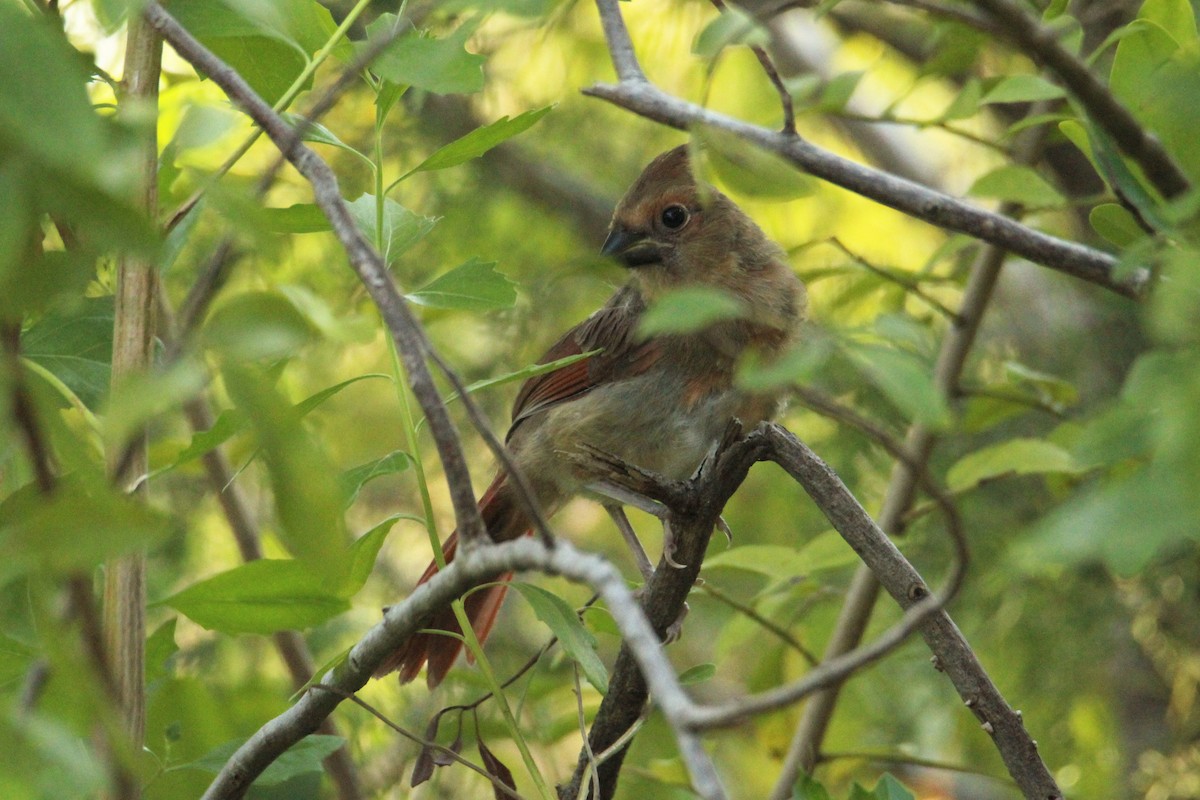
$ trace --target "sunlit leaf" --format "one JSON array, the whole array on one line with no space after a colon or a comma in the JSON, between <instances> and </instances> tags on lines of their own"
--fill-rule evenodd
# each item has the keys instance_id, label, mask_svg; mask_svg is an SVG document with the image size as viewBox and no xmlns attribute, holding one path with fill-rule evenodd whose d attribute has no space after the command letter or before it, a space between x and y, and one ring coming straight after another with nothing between
<instances>
[{"instance_id":1,"label":"sunlit leaf","mask_svg":"<svg viewBox=\"0 0 1200 800\"><path fill-rule=\"evenodd\" d=\"M1043 439L1010 439L967 454L951 467L946 475L947 487L953 492L962 492L983 482L1005 475L1036 475L1048 473L1075 473L1078 469L1068 451Z\"/></svg>"},{"instance_id":2,"label":"sunlit leaf","mask_svg":"<svg viewBox=\"0 0 1200 800\"><path fill-rule=\"evenodd\" d=\"M439 94L473 93L481 90L484 85L483 65L486 57L465 51L465 42L473 31L473 24L464 24L444 38L436 38L425 32L410 31L397 39L373 62L372 69L380 76L397 85L410 85ZM383 35L396 24L395 15L383 14L367 28L370 39Z\"/></svg>"},{"instance_id":3,"label":"sunlit leaf","mask_svg":"<svg viewBox=\"0 0 1200 800\"><path fill-rule=\"evenodd\" d=\"M702 163L718 180L733 191L755 197L786 200L807 196L815 192L816 184L812 178L797 170L795 166L778 155L760 149L729 133L706 126L698 126L691 129L694 141L704 155Z\"/></svg>"},{"instance_id":4,"label":"sunlit leaf","mask_svg":"<svg viewBox=\"0 0 1200 800\"><path fill-rule=\"evenodd\" d=\"M294 354L317 338L317 331L288 298L278 292L254 291L239 294L225 302L210 315L202 330L202 338L207 346L236 361L271 360L286 357Z\"/></svg>"},{"instance_id":5,"label":"sunlit leaf","mask_svg":"<svg viewBox=\"0 0 1200 800\"><path fill-rule=\"evenodd\" d=\"M1019 203L1035 208L1060 206L1065 203L1065 198L1038 173L1029 167L1017 165L1006 165L995 169L976 180L968 192L972 196L992 198Z\"/></svg>"},{"instance_id":6,"label":"sunlit leaf","mask_svg":"<svg viewBox=\"0 0 1200 800\"><path fill-rule=\"evenodd\" d=\"M484 311L510 308L516 301L515 284L503 274L495 272L495 262L482 262L474 257L463 264L440 276L416 291L406 295L407 299L416 304L434 308Z\"/></svg>"},{"instance_id":7,"label":"sunlit leaf","mask_svg":"<svg viewBox=\"0 0 1200 800\"><path fill-rule=\"evenodd\" d=\"M1146 232L1138 223L1135 217L1123 206L1112 202L1095 206L1089 213L1089 222L1095 231L1111 243L1119 247L1124 247L1146 236Z\"/></svg>"},{"instance_id":8,"label":"sunlit leaf","mask_svg":"<svg viewBox=\"0 0 1200 800\"><path fill-rule=\"evenodd\" d=\"M415 172L439 170L458 165L482 155L500 143L523 132L531 127L550 111L552 107L548 106L543 108L525 112L511 119L505 116L490 124L478 128L437 150L411 171Z\"/></svg>"},{"instance_id":9,"label":"sunlit leaf","mask_svg":"<svg viewBox=\"0 0 1200 800\"><path fill-rule=\"evenodd\" d=\"M365 194L347 205L350 213L363 235L374 245L379 246L386 263L391 266L410 248L426 235L438 220L416 214L389 198L384 197L382 215L382 230L379 226L376 199L373 195Z\"/></svg>"},{"instance_id":10,"label":"sunlit leaf","mask_svg":"<svg viewBox=\"0 0 1200 800\"><path fill-rule=\"evenodd\" d=\"M607 691L608 683L607 672L595 649L595 639L584 626L573 608L558 596L531 584L513 581L512 586L522 594L533 609L537 617L550 628L567 654L578 663L589 683L602 694Z\"/></svg>"},{"instance_id":11,"label":"sunlit leaf","mask_svg":"<svg viewBox=\"0 0 1200 800\"><path fill-rule=\"evenodd\" d=\"M160 602L173 608L203 627L229 634L269 634L284 630L303 630L320 624L349 609L350 605L339 586L330 585L309 567L296 560L262 559L246 563L193 584Z\"/></svg>"},{"instance_id":12,"label":"sunlit leaf","mask_svg":"<svg viewBox=\"0 0 1200 800\"><path fill-rule=\"evenodd\" d=\"M708 59L713 57L723 49L731 45L740 44L766 46L770 41L770 36L767 30L749 13L737 7L729 7L722 10L721 14L707 24L697 37L693 45L693 53L702 58Z\"/></svg>"},{"instance_id":13,"label":"sunlit leaf","mask_svg":"<svg viewBox=\"0 0 1200 800\"><path fill-rule=\"evenodd\" d=\"M998 103L1012 103L1017 102L1026 103L1063 97L1065 93L1062 88L1036 75L1011 75L1000 80L981 99L981 104Z\"/></svg>"},{"instance_id":14,"label":"sunlit leaf","mask_svg":"<svg viewBox=\"0 0 1200 800\"><path fill-rule=\"evenodd\" d=\"M0 633L0 689L8 690L10 686L24 677L37 653L36 649L3 633Z\"/></svg>"},{"instance_id":15,"label":"sunlit leaf","mask_svg":"<svg viewBox=\"0 0 1200 800\"><path fill-rule=\"evenodd\" d=\"M329 231L331 227L328 219L318 206L314 204L294 204L288 207L280 208L269 207L261 209L261 217L268 230L280 233L308 233Z\"/></svg>"},{"instance_id":16,"label":"sunlit leaf","mask_svg":"<svg viewBox=\"0 0 1200 800\"><path fill-rule=\"evenodd\" d=\"M686 333L701 330L719 321L739 318L745 315L746 310L741 301L726 292L714 288L695 286L670 291L655 301L639 321L638 334L645 337L663 333Z\"/></svg>"}]
</instances>

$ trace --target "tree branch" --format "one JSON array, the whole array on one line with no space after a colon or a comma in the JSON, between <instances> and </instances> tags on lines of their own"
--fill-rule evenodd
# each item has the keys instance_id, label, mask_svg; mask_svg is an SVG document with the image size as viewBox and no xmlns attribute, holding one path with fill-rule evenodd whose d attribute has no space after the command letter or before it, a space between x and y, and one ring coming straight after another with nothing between
<instances>
[{"instance_id":1,"label":"tree branch","mask_svg":"<svg viewBox=\"0 0 1200 800\"><path fill-rule=\"evenodd\" d=\"M972 266L958 312L942 341L933 375L934 386L941 395L952 401L968 355L980 327L1007 254L1001 247L989 246L981 251ZM891 475L879 519L880 528L892 535L901 534L914 499L921 472L927 464L936 440L935 432L926 424L914 423L909 429L903 445L905 458L898 458ZM784 765L769 800L786 800L800 771L810 772L817 762L820 747L838 699L838 687L834 686L816 696L806 705L784 761ZM855 574L826 651L826 658L835 658L857 646L867 627L881 587L872 572L864 566ZM1014 150L1014 163L1032 163L1040 150L1044 135L1041 129L1031 129L1019 139ZM1015 216L1021 210L1016 204L1003 204L1001 214Z\"/></svg>"},{"instance_id":2,"label":"tree branch","mask_svg":"<svg viewBox=\"0 0 1200 800\"><path fill-rule=\"evenodd\" d=\"M616 85L598 84L584 90L584 94L599 97L645 117L684 131L698 125L707 125L732 134L757 147L776 153L806 172L931 224L987 241L1044 266L1096 284L1126 297L1140 298L1151 276L1148 270L1140 269L1126 279L1114 276L1116 261L1112 255L1037 231L996 213L985 211L956 198L896 176L849 161L800 138L756 126L673 97L645 80L637 64L616 0L596 0L614 64L622 81Z\"/></svg>"},{"instance_id":3,"label":"tree branch","mask_svg":"<svg viewBox=\"0 0 1200 800\"><path fill-rule=\"evenodd\" d=\"M240 797L258 775L290 746L313 731L340 704L342 694L351 694L365 685L379 664L402 642L417 631L431 612L447 605L465 591L506 571L538 570L589 585L604 599L673 730L697 790L705 799L726 797L710 760L695 734L686 728L682 719L692 704L683 691L652 630L619 571L601 557L580 551L564 541L549 549L539 539L523 539L480 547L464 552L402 602L389 608L383 620L371 629L351 651L346 661L326 675L321 682L331 691L310 690L295 705L262 727L232 756L204 794L204 800L229 800Z\"/></svg>"},{"instance_id":4,"label":"tree branch","mask_svg":"<svg viewBox=\"0 0 1200 800\"><path fill-rule=\"evenodd\" d=\"M459 533L465 543L479 541L487 536L477 508L469 474L459 440L425 362L431 347L380 258L356 226L340 193L335 175L326 163L296 137L295 131L254 92L241 76L203 46L156 2L149 2L142 13L152 27L183 57L204 73L249 114L294 166L313 186L314 200L329 219L334 233L345 250L351 265L365 286L393 337L410 379L414 394L427 418L445 470Z\"/></svg>"},{"instance_id":5,"label":"tree branch","mask_svg":"<svg viewBox=\"0 0 1200 800\"><path fill-rule=\"evenodd\" d=\"M142 747L145 725L144 651L145 643L145 553L139 551L108 560L105 566L103 616L106 650L123 726L135 751ZM115 385L132 375L144 373L152 363L156 323L157 265L141 256L121 256L117 266L111 381ZM163 44L152 28L139 18L129 21L119 112L128 115L130 106L142 104L157 106ZM107 454L110 477L120 490L144 495L148 440L143 432L127 449L123 444L110 448ZM138 168L139 210L152 220L157 210L157 135L152 124L142 133ZM141 793L136 782L120 782L111 796L136 799Z\"/></svg>"},{"instance_id":6,"label":"tree branch","mask_svg":"<svg viewBox=\"0 0 1200 800\"><path fill-rule=\"evenodd\" d=\"M1148 178L1163 196L1169 199L1179 196L1190 188L1190 181L1157 138L1138 122L1130 110L1118 100L1085 63L1065 48L1055 33L1042 25L1013 0L972 0L998 23L998 34L1014 42L1023 53L1054 74L1086 110L1091 121L1107 133L1122 151L1140 165Z\"/></svg>"}]
</instances>

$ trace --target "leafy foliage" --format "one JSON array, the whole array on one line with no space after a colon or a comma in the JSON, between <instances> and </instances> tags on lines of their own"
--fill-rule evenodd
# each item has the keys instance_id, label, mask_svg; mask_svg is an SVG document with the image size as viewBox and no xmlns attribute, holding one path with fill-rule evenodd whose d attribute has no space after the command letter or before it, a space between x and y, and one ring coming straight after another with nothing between
<instances>
[{"instance_id":1,"label":"leafy foliage","mask_svg":"<svg viewBox=\"0 0 1200 800\"><path fill-rule=\"evenodd\" d=\"M391 379L385 336L304 182L285 170L263 201L252 189L274 156L211 81L168 57L157 112L117 98L110 82L129 4L100 0L38 14L35 3L0 5L0 671L0 781L6 797L94 796L110 789L111 765L92 737L112 715L69 598L116 554L147 553L146 757L127 747L145 798L196 797L246 736L282 709L295 686L274 654L272 634L297 631L322 671L344 662L348 648L412 585L429 555L422 529L445 532L449 516L434 451L399 374ZM891 7L871 26L853 23L853 10L828 2L818 12L856 34L825 70L785 75L803 139L918 172L987 204L1020 203L1029 225L1112 252L1123 276L1151 268L1154 289L1136 305L1006 265L981 332L952 370L941 345L955 331L979 243L919 224L829 186L711 126L690 131L700 174L741 203L783 248L810 288L812 327L780 362L736 365L742 387L777 390L799 383L848 407L898 442L913 430L937 433L927 470L958 502L974 554L966 591L950 609L996 680L1015 700L1069 796L1172 795L1195 778L1200 504L1200 208L1194 190L1172 198L1039 59L958 20ZM682 139L577 94L610 72L591 6L530 0L461 0L399 15L305 0L171 0L169 11L296 124L373 39L396 38L303 138L334 166L354 220L485 412L499 422L519 382L590 354L539 366L537 356L627 276L589 256L599 243L579 234L651 156ZM682 638L669 651L693 693L727 697L772 688L803 675L832 634L857 556L781 475L756 470L725 513L736 540L710 553ZM553 635L558 645L507 689L517 726L485 700L442 725L444 706L483 695L477 669L455 668L440 695L375 681L362 694L398 724L475 761L498 783L532 796L533 764L561 765L606 691L618 641L612 619L577 589L523 575L485 650L490 669L503 680ZM793 797L903 800L915 795L873 764L913 755L1001 774L988 741L913 645L846 685L815 776L793 786ZM1188 0L1145 0L1134 18L1079 15L1068 3L1051 2L1040 22L1083 59L1195 183L1200 180L1200 39ZM778 98L745 45L769 43L764 23L742 11L632 4L627 13L639 54L656 82L755 124L778 126ZM175 332L161 319L154 370L110 388L117 260L132 253L157 260L165 309L181 307L227 234L236 257L208 284L195 328ZM386 758L419 783L453 761L442 748L395 743L378 721L351 710L335 719L343 736L309 736L259 777L251 797L332 797L320 762L344 743L367 775ZM826 420L794 403L781 419L833 465L867 509L887 508L896 461L846 420ZM763 754L787 751L794 715L779 713L723 733L714 751L723 774L747 796L768 796L774 780ZM617 796L692 797L668 730L654 714L642 723ZM720 293L683 291L659 299L641 333L683 333L752 312ZM919 494L903 516L900 546L928 578L943 574L948 549L932 506ZM146 503L129 497L106 478L121 448L142 428L152 443ZM581 502L554 518L559 531L628 565L602 516ZM138 144L159 131L159 213L136 212ZM919 761L900 774L929 794L975 794L976 775L952 779ZM908 129L886 159L851 125L862 118ZM448 797L486 794L479 774L442 769L434 786ZM265 558L242 564L229 532L237 503ZM1050 145L1034 163L1017 162L1014 141L1038 130ZM483 470L490 456L468 436L469 461ZM1154 722L1152 739L1125 723L1134 714ZM564 661L584 677L578 698L564 668Z\"/></svg>"}]
</instances>

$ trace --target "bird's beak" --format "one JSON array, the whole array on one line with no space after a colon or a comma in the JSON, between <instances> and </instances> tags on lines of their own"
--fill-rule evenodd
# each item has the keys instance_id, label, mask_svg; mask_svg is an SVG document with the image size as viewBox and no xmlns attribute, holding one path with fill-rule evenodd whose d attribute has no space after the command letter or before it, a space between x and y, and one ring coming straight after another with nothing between
<instances>
[{"instance_id":1,"label":"bird's beak","mask_svg":"<svg viewBox=\"0 0 1200 800\"><path fill-rule=\"evenodd\" d=\"M652 264L661 263L663 255L660 246L653 242L643 233L632 231L620 226L614 226L610 231L601 249L603 255L613 257L629 268L637 268Z\"/></svg>"}]
</instances>

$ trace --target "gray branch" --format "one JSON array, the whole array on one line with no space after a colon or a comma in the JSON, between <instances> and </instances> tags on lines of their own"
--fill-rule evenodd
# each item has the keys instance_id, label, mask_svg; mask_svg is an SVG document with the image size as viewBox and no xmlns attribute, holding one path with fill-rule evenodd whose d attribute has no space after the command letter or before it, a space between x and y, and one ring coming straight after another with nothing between
<instances>
[{"instance_id":1,"label":"gray branch","mask_svg":"<svg viewBox=\"0 0 1200 800\"><path fill-rule=\"evenodd\" d=\"M589 585L605 602L622 633L623 639L673 729L697 792L703 797L717 799L726 797L711 760L702 748L698 736L683 723L684 716L693 708L658 640L619 571L600 556L579 551L564 541L549 549L538 539L524 539L479 547L464 552L428 582L418 587L405 601L389 608L382 622L371 628L351 651L345 663L326 674L321 683L335 691L308 691L295 705L260 728L230 758L203 796L204 800L232 800L240 797L260 773L290 747L315 730L344 698L365 686L376 668L398 645L418 630L427 617L474 587L508 571L538 570Z\"/></svg>"},{"instance_id":2,"label":"gray branch","mask_svg":"<svg viewBox=\"0 0 1200 800\"><path fill-rule=\"evenodd\" d=\"M428 420L445 469L459 533L465 541L478 541L486 536L476 503L467 466L458 437L424 359L432 348L378 255L354 223L338 187L337 178L328 165L296 136L294 130L257 95L241 76L199 42L156 2L149 2L143 12L147 20L178 54L209 77L262 128L284 155L313 187L314 201L327 216L335 234L393 336L417 400Z\"/></svg>"},{"instance_id":3,"label":"gray branch","mask_svg":"<svg viewBox=\"0 0 1200 800\"><path fill-rule=\"evenodd\" d=\"M1142 294L1150 278L1149 270L1141 269L1122 279L1115 276L1116 259L1112 255L1044 233L993 212L986 211L962 200L886 172L867 167L816 146L799 137L756 126L669 95L646 80L639 67L616 0L596 0L619 81L618 85L598 84L584 90L585 94L598 97L653 120L684 131L700 124L720 129L760 148L777 154L805 172L929 223L992 243L1031 261L1100 286L1127 297L1136 298Z\"/></svg>"}]
</instances>

